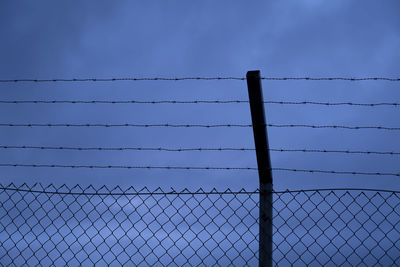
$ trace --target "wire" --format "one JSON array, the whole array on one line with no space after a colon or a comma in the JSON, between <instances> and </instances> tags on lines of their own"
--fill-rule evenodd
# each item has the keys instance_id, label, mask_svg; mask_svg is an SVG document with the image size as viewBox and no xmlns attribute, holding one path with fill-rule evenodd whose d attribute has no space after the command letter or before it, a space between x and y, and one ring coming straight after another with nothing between
<instances>
[{"instance_id":1,"label":"wire","mask_svg":"<svg viewBox=\"0 0 400 267\"><path fill-rule=\"evenodd\" d=\"M324 170L320 170L300 169L280 168L272 168L272 170L279 171L285 171L298 172L313 173L317 173L336 174L342 174L361 175L367 175L386 176L396 176L400 177L400 173L393 173L373 172L364 172L342 171Z\"/></svg>"},{"instance_id":2,"label":"wire","mask_svg":"<svg viewBox=\"0 0 400 267\"><path fill-rule=\"evenodd\" d=\"M195 191L190 191L186 188L177 192L173 187L170 191L163 192L160 187L153 191L148 190L146 187L140 190L135 190L133 187L123 190L118 186L109 190L105 185L96 190L91 184L85 188L76 186L72 188L69 188L64 185L58 188L51 184L45 187L40 184L35 184L30 188L23 185L18 187L13 184L6 186L0 185L0 190L7 191L14 191L31 193L65 195L90 195L103 196L105 195L110 196L133 195L218 195L229 195L246 194L251 195L261 193L258 189L253 191L249 191L245 189L242 189L238 191L234 191L227 189L224 191L217 191L215 188L210 191L206 191L201 188ZM316 189L289 190L279 191L272 191L273 194L287 194L311 192L332 191L352 191L375 192L382 192L387 193L400 194L400 191L380 189L360 188L320 188ZM42 188L42 190L32 189L36 187ZM88 190L94 190L94 192L85 192ZM48 190L51 187L53 191ZM75 190L80 190L80 192L76 192ZM109 192L104 192L103 190L107 190ZM117 192L111 192L117 190Z\"/></svg>"},{"instance_id":3,"label":"wire","mask_svg":"<svg viewBox=\"0 0 400 267\"><path fill-rule=\"evenodd\" d=\"M4 79L0 80L0 82L6 83L19 82L102 82L125 81L173 81L196 80L247 80L242 77L135 77L127 77L125 78L83 78L61 79Z\"/></svg>"},{"instance_id":4,"label":"wire","mask_svg":"<svg viewBox=\"0 0 400 267\"><path fill-rule=\"evenodd\" d=\"M369 107L384 106L400 106L400 103L362 103L342 102L324 102L304 101L295 102L293 101L264 101L265 104L270 104L291 105L315 105L336 106L365 106Z\"/></svg>"},{"instance_id":5,"label":"wire","mask_svg":"<svg viewBox=\"0 0 400 267\"><path fill-rule=\"evenodd\" d=\"M125 150L146 151L159 151L174 152L197 151L253 151L256 149L250 148L200 148L202 147L196 148L174 148L152 147L71 147L49 146L0 146L0 149L28 149L51 150L63 150L94 151L92 150L99 151L121 151Z\"/></svg>"},{"instance_id":6,"label":"wire","mask_svg":"<svg viewBox=\"0 0 400 267\"><path fill-rule=\"evenodd\" d=\"M230 148L226 147L212 148L176 148L154 147L74 147L52 146L12 146L0 145L0 149L27 149L50 150L66 150L89 151L122 151L126 150L143 151L158 151L175 152L198 151L255 151L255 148ZM357 154L371 154L394 155L400 155L400 152L386 151L362 151L340 150L313 149L283 149L271 148L270 151L277 152L294 152L317 153L334 153Z\"/></svg>"},{"instance_id":7,"label":"wire","mask_svg":"<svg viewBox=\"0 0 400 267\"><path fill-rule=\"evenodd\" d=\"M0 100L0 103L5 104L237 104L250 103L246 100L191 100L190 101L172 100L142 101L138 100L92 100L84 101L86 100ZM294 105L314 105L337 106L364 106L368 107L385 106L400 106L400 103L363 103L341 102L325 102L303 101L264 101L264 104Z\"/></svg>"},{"instance_id":8,"label":"wire","mask_svg":"<svg viewBox=\"0 0 400 267\"><path fill-rule=\"evenodd\" d=\"M377 77L325 77L263 77L260 79L265 80L274 80L278 81L295 80L317 81L332 81L336 80L347 81L400 81L400 78Z\"/></svg>"},{"instance_id":9,"label":"wire","mask_svg":"<svg viewBox=\"0 0 400 267\"><path fill-rule=\"evenodd\" d=\"M159 188L153 191L149 191L146 187L144 189L137 191L131 187L127 190L122 192L101 192L102 189L107 188L104 186L95 192L83 192L86 190L91 189L95 189L91 185L86 188L80 188L82 192L77 192L71 191L76 188L69 189L61 188L70 191L60 191L57 188L56 191L47 191L46 188L53 187L52 185L48 186L42 190L38 190L28 189L20 187L11 187L10 185L7 187L1 187L0 185L0 190L7 191L17 191L21 192L50 194L69 195L88 195L105 196L138 195L240 195L244 194L248 195L259 194L259 190L251 191L247 191L244 189L237 191L232 191L228 189L224 191L218 191L214 188L213 190L209 191L205 191L201 188L195 191L189 191L188 189L184 189L180 191L177 191L171 187L171 191L164 192ZM116 188L109 190L108 188L106 190L112 191L120 188ZM135 192L126 192L131 189Z\"/></svg>"},{"instance_id":10,"label":"wire","mask_svg":"<svg viewBox=\"0 0 400 267\"><path fill-rule=\"evenodd\" d=\"M99 100L91 100L87 101L79 100L11 100L7 101L0 101L0 103L9 104L221 104L244 103L249 103L249 101L243 100L193 100L189 101L171 100L144 101L136 100L121 100L117 101Z\"/></svg>"},{"instance_id":11,"label":"wire","mask_svg":"<svg viewBox=\"0 0 400 267\"><path fill-rule=\"evenodd\" d=\"M74 168L107 169L157 169L180 170L244 170L249 170L253 171L258 169L254 167L204 167L182 166L135 166L113 165L70 165L48 164L22 164L4 163L0 163L0 167L23 167L46 168ZM400 173L371 172L340 171L326 170L297 169L285 168L271 168L271 170L276 171L304 172L309 173L343 174L360 175L390 176L400 176Z\"/></svg>"},{"instance_id":12,"label":"wire","mask_svg":"<svg viewBox=\"0 0 400 267\"><path fill-rule=\"evenodd\" d=\"M400 130L400 127L393 127L373 126L353 126L333 125L316 125L296 124L288 124L284 125L280 124L268 124L266 125L270 127L287 128L297 127L304 128L326 128L345 129L355 130L366 129L386 130L389 130L396 131Z\"/></svg>"},{"instance_id":13,"label":"wire","mask_svg":"<svg viewBox=\"0 0 400 267\"><path fill-rule=\"evenodd\" d=\"M212 125L196 124L171 124L167 123L163 124L134 124L130 123L118 124L92 124L88 123L82 124L67 124L63 123L57 124L46 123L42 124L38 123L26 124L13 124L1 123L0 127L142 127L146 128L153 127L161 127L184 128L208 128L231 127L252 127L248 124L216 124Z\"/></svg>"},{"instance_id":14,"label":"wire","mask_svg":"<svg viewBox=\"0 0 400 267\"><path fill-rule=\"evenodd\" d=\"M69 124L61 123L59 124L43 123L15 124L11 123L1 123L0 127L140 127L144 128L157 127L185 128L215 128L228 127L228 128L239 127L244 128L253 126L250 124L214 124L212 125L198 124L137 124L128 123L122 124L92 124L88 123L82 124ZM400 127L394 127L372 126L355 126L333 125L318 125L296 124L267 124L268 127L287 128L298 128L296 127L305 128L323 128L346 129L355 130L368 129L398 131L400 130Z\"/></svg>"},{"instance_id":15,"label":"wire","mask_svg":"<svg viewBox=\"0 0 400 267\"><path fill-rule=\"evenodd\" d=\"M101 82L124 81L172 81L195 80L238 80L242 81L247 79L243 77L124 77L121 78L75 78L67 79L63 78L55 79L0 79L0 82L4 83L21 82ZM335 81L339 80L344 81L400 81L400 78L378 77L261 77L262 80L277 81L301 80L310 81Z\"/></svg>"},{"instance_id":16,"label":"wire","mask_svg":"<svg viewBox=\"0 0 400 267\"><path fill-rule=\"evenodd\" d=\"M257 168L249 167L193 167L187 166L189 167L181 166L133 166L111 165L70 165L48 164L18 164L4 163L0 163L0 167L26 167L49 168L79 168L102 169L157 169L180 170L257 170Z\"/></svg>"},{"instance_id":17,"label":"wire","mask_svg":"<svg viewBox=\"0 0 400 267\"><path fill-rule=\"evenodd\" d=\"M296 152L315 153L335 153L354 154L370 154L389 155L400 155L400 152L384 151L362 151L342 150L336 150L316 149L270 149L270 151L281 152Z\"/></svg>"},{"instance_id":18,"label":"wire","mask_svg":"<svg viewBox=\"0 0 400 267\"><path fill-rule=\"evenodd\" d=\"M332 191L353 191L372 192L382 192L387 193L400 194L400 191L391 190L381 189L361 188L318 188L314 189L303 189L291 190L277 191L273 191L274 194L300 193L313 192Z\"/></svg>"}]
</instances>

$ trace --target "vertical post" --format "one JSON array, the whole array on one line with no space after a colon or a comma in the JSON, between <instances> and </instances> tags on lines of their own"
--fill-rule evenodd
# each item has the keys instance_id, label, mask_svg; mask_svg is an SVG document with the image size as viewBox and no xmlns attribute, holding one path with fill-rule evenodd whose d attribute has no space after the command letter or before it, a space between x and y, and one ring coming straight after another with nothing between
<instances>
[{"instance_id":1,"label":"vertical post","mask_svg":"<svg viewBox=\"0 0 400 267\"><path fill-rule=\"evenodd\" d=\"M260 189L260 200L259 223L259 267L272 266L272 236L273 230L272 225L273 205L272 207L273 195L272 197L273 183L271 165L269 150L267 133L263 99L262 88L261 84L260 71L248 71L246 76L247 80L249 98L251 113L256 153L259 177Z\"/></svg>"}]
</instances>

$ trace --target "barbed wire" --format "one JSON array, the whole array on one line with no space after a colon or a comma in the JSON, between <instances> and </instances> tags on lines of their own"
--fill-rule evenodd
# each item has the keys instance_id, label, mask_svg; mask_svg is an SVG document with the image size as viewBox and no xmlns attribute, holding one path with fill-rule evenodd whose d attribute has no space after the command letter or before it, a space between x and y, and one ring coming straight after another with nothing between
<instances>
[{"instance_id":1,"label":"barbed wire","mask_svg":"<svg viewBox=\"0 0 400 267\"><path fill-rule=\"evenodd\" d=\"M138 166L116 165L71 165L49 164L24 164L4 163L0 163L0 167L22 167L45 168L72 168L107 169L156 169L179 170L224 170L228 171L233 170L247 170L254 171L259 169L252 167L218 167L208 166L204 167L190 166ZM284 171L297 172L314 173L337 174L364 175L387 176L400 176L400 173L373 172L344 171L324 170L304 169L282 168L271 168L272 171Z\"/></svg>"},{"instance_id":2,"label":"barbed wire","mask_svg":"<svg viewBox=\"0 0 400 267\"><path fill-rule=\"evenodd\" d=\"M78 168L101 169L157 169L180 170L257 170L257 168L249 167L206 167L184 166L137 166L115 165L71 165L49 164L22 164L4 163L0 163L0 167L21 167L54 168Z\"/></svg>"},{"instance_id":3,"label":"barbed wire","mask_svg":"<svg viewBox=\"0 0 400 267\"><path fill-rule=\"evenodd\" d=\"M0 100L0 104L238 104L249 103L249 100L190 100L186 101L182 100L155 100L151 101L133 100ZM263 101L264 104L294 105L314 105L337 106L363 106L367 107L386 106L400 106L400 103L389 103L385 102L379 103L363 103L341 102L326 102L304 101Z\"/></svg>"},{"instance_id":4,"label":"barbed wire","mask_svg":"<svg viewBox=\"0 0 400 267\"><path fill-rule=\"evenodd\" d=\"M357 130L366 129L387 130L392 131L396 131L400 130L400 127L393 127L373 126L355 126L335 125L317 125L297 124L267 124L268 127L289 128L295 127L306 128L327 128L342 129Z\"/></svg>"},{"instance_id":5,"label":"barbed wire","mask_svg":"<svg viewBox=\"0 0 400 267\"><path fill-rule=\"evenodd\" d=\"M117 101L109 100L87 100L89 101L81 100L10 100L6 101L0 101L0 103L11 104L230 104L249 103L249 101L243 100L192 100L188 101L178 100L156 100L152 101L132 100L115 100Z\"/></svg>"},{"instance_id":6,"label":"barbed wire","mask_svg":"<svg viewBox=\"0 0 400 267\"><path fill-rule=\"evenodd\" d=\"M318 81L400 81L400 78L379 77L261 77L261 80L285 81L289 80L293 80Z\"/></svg>"},{"instance_id":7,"label":"barbed wire","mask_svg":"<svg viewBox=\"0 0 400 267\"><path fill-rule=\"evenodd\" d=\"M255 151L255 148L246 148L242 147L238 148L228 147L206 148L199 147L185 148L177 148L155 147L75 147L53 146L14 146L0 145L0 149L27 149L50 150L66 150L89 151L122 151L126 150L143 151L162 151L169 152L204 151ZM294 152L317 153L333 153L356 154L369 154L392 155L400 155L400 152L388 151L365 151L343 150L316 149L294 149L274 148L270 148L269 151L278 152Z\"/></svg>"},{"instance_id":8,"label":"barbed wire","mask_svg":"<svg viewBox=\"0 0 400 267\"><path fill-rule=\"evenodd\" d=\"M346 171L341 171L327 170L323 170L303 169L299 169L281 168L272 168L273 171L285 171L296 172L315 173L335 174L341 174L348 175L346 174L355 175L367 175L386 176L395 176L400 177L400 173L395 173L375 172L366 172Z\"/></svg>"},{"instance_id":9,"label":"barbed wire","mask_svg":"<svg viewBox=\"0 0 400 267\"><path fill-rule=\"evenodd\" d=\"M334 106L363 106L367 107L386 106L396 106L394 107L400 106L400 103L362 103L342 102L325 102L305 101L301 101L297 102L293 101L264 101L265 104L269 104L290 105L313 105Z\"/></svg>"},{"instance_id":10,"label":"barbed wire","mask_svg":"<svg viewBox=\"0 0 400 267\"><path fill-rule=\"evenodd\" d=\"M21 82L79 82L103 82L126 81L174 81L197 80L246 80L246 78L240 77L124 77L120 78L76 78L66 79L62 78L54 79L4 79L0 80L0 82L6 83Z\"/></svg>"},{"instance_id":11,"label":"barbed wire","mask_svg":"<svg viewBox=\"0 0 400 267\"><path fill-rule=\"evenodd\" d=\"M236 80L243 81L247 79L244 77L122 77L118 78L116 77L114 78L73 78L67 79L63 78L51 79L0 79L1 83L29 82L95 82L102 82L125 81L173 81L196 80ZM262 80L277 81L303 80L306 81L400 81L400 78L380 77L261 77Z\"/></svg>"},{"instance_id":12,"label":"barbed wire","mask_svg":"<svg viewBox=\"0 0 400 267\"><path fill-rule=\"evenodd\" d=\"M273 149L269 149L270 151L281 152L296 152L315 153L335 153L354 154L370 154L389 155L400 155L400 152L386 151L366 151L346 150L339 150L319 149L277 149L271 148Z\"/></svg>"},{"instance_id":13,"label":"barbed wire","mask_svg":"<svg viewBox=\"0 0 400 267\"><path fill-rule=\"evenodd\" d=\"M135 124L131 123L115 124L100 124L96 123L94 124L86 123L78 124L70 123L72 124L66 123L53 124L51 123L32 123L26 124L0 123L0 127L137 127L141 128L160 127L184 128L208 128L231 127L251 127L251 124L171 124L167 123L161 124Z\"/></svg>"},{"instance_id":14,"label":"barbed wire","mask_svg":"<svg viewBox=\"0 0 400 267\"><path fill-rule=\"evenodd\" d=\"M116 124L102 124L94 123L96 124L84 123L80 124L68 123L58 123L54 124L50 123L24 123L20 124L8 123L1 123L0 127L104 127L108 128L113 127L135 127L144 128L159 127L182 128L220 128L224 127L231 128L243 128L252 127L252 124L167 124L169 123L161 124L134 124L130 123ZM356 126L334 125L319 125L297 124L267 124L266 126L270 127L285 128L316 128L314 129L323 128L346 129L354 130L369 129L379 130L399 131L400 127L369 126Z\"/></svg>"},{"instance_id":15,"label":"barbed wire","mask_svg":"<svg viewBox=\"0 0 400 267\"><path fill-rule=\"evenodd\" d=\"M335 106L362 106L366 107L387 106L396 106L394 107L400 106L400 103L389 103L385 102L379 103L363 103L343 102L325 102L305 101L265 101L262 103L266 104L270 104L291 105L314 105Z\"/></svg>"}]
</instances>

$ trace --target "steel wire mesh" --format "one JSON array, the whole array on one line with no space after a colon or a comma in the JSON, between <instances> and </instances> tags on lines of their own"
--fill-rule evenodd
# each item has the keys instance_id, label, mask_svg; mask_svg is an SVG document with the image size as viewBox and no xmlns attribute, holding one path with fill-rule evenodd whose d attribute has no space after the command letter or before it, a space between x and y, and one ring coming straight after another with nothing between
<instances>
[{"instance_id":1,"label":"steel wire mesh","mask_svg":"<svg viewBox=\"0 0 400 267\"><path fill-rule=\"evenodd\" d=\"M127 188L90 187L44 186L39 184L18 186L11 184L7 186L0 186L0 262L2 266L40 265L44 266L59 265L78 266L107 265L166 266L258 266L258 237L259 191L227 191L222 192L197 190L169 191ZM273 261L275 265L348 266L369 266L376 265L387 266L400 265L400 192L334 189L326 190L274 192Z\"/></svg>"},{"instance_id":2,"label":"steel wire mesh","mask_svg":"<svg viewBox=\"0 0 400 267\"><path fill-rule=\"evenodd\" d=\"M312 266L400 266L400 193L374 190L341 190L318 190L276 193L274 199L274 264L283 266L293 264Z\"/></svg>"}]
</instances>

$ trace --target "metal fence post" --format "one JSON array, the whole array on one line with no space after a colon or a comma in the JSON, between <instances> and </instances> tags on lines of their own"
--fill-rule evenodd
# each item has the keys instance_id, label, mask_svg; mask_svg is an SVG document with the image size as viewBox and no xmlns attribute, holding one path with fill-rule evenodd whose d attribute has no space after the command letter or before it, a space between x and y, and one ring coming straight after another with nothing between
<instances>
[{"instance_id":1,"label":"metal fence post","mask_svg":"<svg viewBox=\"0 0 400 267\"><path fill-rule=\"evenodd\" d=\"M273 207L272 203L273 199L272 192L273 188L271 164L270 158L266 125L262 90L260 74L260 71L248 71L246 76L247 80L249 98L255 144L259 177L260 189L260 201L259 224L259 267L272 266L272 235L273 231L272 224Z\"/></svg>"}]
</instances>

